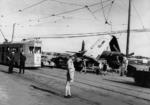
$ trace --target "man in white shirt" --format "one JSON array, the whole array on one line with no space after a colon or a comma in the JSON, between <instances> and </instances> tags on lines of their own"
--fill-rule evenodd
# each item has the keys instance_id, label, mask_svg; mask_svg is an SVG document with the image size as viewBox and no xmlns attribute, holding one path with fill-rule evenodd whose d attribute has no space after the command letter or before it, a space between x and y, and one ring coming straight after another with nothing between
<instances>
[{"instance_id":1,"label":"man in white shirt","mask_svg":"<svg viewBox=\"0 0 150 105\"><path fill-rule=\"evenodd\" d=\"M74 57L73 56L69 56L69 58L67 62L67 67L68 65L67 72L66 78L67 77L65 92L65 98L70 98L71 96L71 89L70 85L71 87L71 82L75 81L74 80L74 74L75 70L73 61Z\"/></svg>"},{"instance_id":2,"label":"man in white shirt","mask_svg":"<svg viewBox=\"0 0 150 105\"><path fill-rule=\"evenodd\" d=\"M120 76L124 76L124 75L127 71L128 64L128 60L127 57L123 57L123 63L122 63Z\"/></svg>"}]
</instances>

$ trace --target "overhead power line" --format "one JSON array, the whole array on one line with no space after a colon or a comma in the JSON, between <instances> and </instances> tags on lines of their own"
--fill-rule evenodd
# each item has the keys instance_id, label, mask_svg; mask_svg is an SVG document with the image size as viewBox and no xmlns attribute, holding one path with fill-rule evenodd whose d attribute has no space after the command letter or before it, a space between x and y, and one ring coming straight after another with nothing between
<instances>
[{"instance_id":1,"label":"overhead power line","mask_svg":"<svg viewBox=\"0 0 150 105\"><path fill-rule=\"evenodd\" d=\"M67 14L77 11L87 8L87 6L90 7L97 6L95 5L100 5L101 3L102 2L98 2L90 5L86 5L82 7L70 10L58 13L54 14L52 14L49 16L38 18L40 19L44 19L56 16ZM107 0L103 1L104 2L102 3L107 2L112 0Z\"/></svg>"},{"instance_id":2,"label":"overhead power line","mask_svg":"<svg viewBox=\"0 0 150 105\"><path fill-rule=\"evenodd\" d=\"M49 0L52 1L64 4L77 6L83 6L83 5L75 3L66 2L57 0Z\"/></svg>"},{"instance_id":3,"label":"overhead power line","mask_svg":"<svg viewBox=\"0 0 150 105\"><path fill-rule=\"evenodd\" d=\"M79 4L67 2L56 0L43 0L41 1L40 1L29 6L19 10L17 11L21 12L28 9L32 8L41 4L45 2L46 1L50 1L57 2L63 4L71 5L78 6L84 6Z\"/></svg>"},{"instance_id":4,"label":"overhead power line","mask_svg":"<svg viewBox=\"0 0 150 105\"><path fill-rule=\"evenodd\" d=\"M141 17L138 11L137 10L135 4L134 6L134 2L132 2L131 6L132 6L136 13L139 18L139 20L141 24L143 29L145 28ZM120 2L125 6L129 5L127 4L123 1L121 0L117 0Z\"/></svg>"},{"instance_id":5,"label":"overhead power line","mask_svg":"<svg viewBox=\"0 0 150 105\"><path fill-rule=\"evenodd\" d=\"M102 7L97 9L98 10L93 11L93 13L99 12L99 11L103 9L101 8L105 8L111 5L110 3Z\"/></svg>"},{"instance_id":6,"label":"overhead power line","mask_svg":"<svg viewBox=\"0 0 150 105\"><path fill-rule=\"evenodd\" d=\"M142 19L135 6L133 2L132 4L135 10L137 15L139 18L142 25L143 30L144 28L144 27Z\"/></svg>"},{"instance_id":7,"label":"overhead power line","mask_svg":"<svg viewBox=\"0 0 150 105\"><path fill-rule=\"evenodd\" d=\"M36 3L22 9L21 9L17 11L22 12L23 11L31 8L41 4L42 3L46 1L49 1L47 0L44 0L40 1Z\"/></svg>"},{"instance_id":8,"label":"overhead power line","mask_svg":"<svg viewBox=\"0 0 150 105\"><path fill-rule=\"evenodd\" d=\"M105 24L109 24L110 25L109 21L108 23L108 18L112 8L112 6L115 0L112 0L111 3L110 7L108 11L107 16L106 16L104 8L103 1L101 0L102 10L105 21Z\"/></svg>"},{"instance_id":9,"label":"overhead power line","mask_svg":"<svg viewBox=\"0 0 150 105\"><path fill-rule=\"evenodd\" d=\"M104 8L103 5L103 1L101 0L102 10L105 21L107 21L107 17L106 19Z\"/></svg>"},{"instance_id":10,"label":"overhead power line","mask_svg":"<svg viewBox=\"0 0 150 105\"><path fill-rule=\"evenodd\" d=\"M107 18L108 19L111 11L112 9L113 3L114 5L115 0L113 0L111 3L110 7L108 11Z\"/></svg>"},{"instance_id":11,"label":"overhead power line","mask_svg":"<svg viewBox=\"0 0 150 105\"><path fill-rule=\"evenodd\" d=\"M118 31L106 32L102 32L88 33L83 33L69 34L50 34L53 35L57 36L55 37L36 37L26 38L29 39L49 39L47 38L54 39L68 38L72 38L87 37L92 37L106 35L112 35L116 34L127 33L127 30L120 30ZM150 29L133 29L129 31L136 33L143 32L150 32Z\"/></svg>"},{"instance_id":12,"label":"overhead power line","mask_svg":"<svg viewBox=\"0 0 150 105\"><path fill-rule=\"evenodd\" d=\"M34 21L40 21L40 20L48 18L62 15L71 13L77 11L84 9L88 7L88 8L91 7L98 5L102 4L101 3L101 2L98 2L90 5L86 5L79 8L74 9L62 12L56 14L52 14L48 16L43 17L36 19L29 19L29 22L31 22L31 20ZM39 5L44 2L49 0L44 0L39 2L38 2L32 5L21 10L18 10L21 12L25 10L33 7ZM104 3L111 1L113 0L106 0L102 2ZM93 13L91 13L92 14L95 19L97 17L94 16L93 12L94 13L95 12L89 11ZM55 0L50 0L53 1L57 2L55 1L60 2L62 3L61 1ZM63 3L67 3L71 5L72 3L64 2ZM73 3L75 6L76 4ZM79 4L77 4L77 5L78 5Z\"/></svg>"},{"instance_id":13,"label":"overhead power line","mask_svg":"<svg viewBox=\"0 0 150 105\"><path fill-rule=\"evenodd\" d=\"M96 16L95 16L89 7L89 6L86 5L85 8L91 13L93 17L97 20Z\"/></svg>"}]
</instances>

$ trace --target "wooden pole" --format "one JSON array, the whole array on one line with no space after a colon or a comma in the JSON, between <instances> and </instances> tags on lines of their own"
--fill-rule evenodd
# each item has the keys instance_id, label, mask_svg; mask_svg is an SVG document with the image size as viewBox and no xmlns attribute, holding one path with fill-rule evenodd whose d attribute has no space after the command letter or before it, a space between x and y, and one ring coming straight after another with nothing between
<instances>
[{"instance_id":1,"label":"wooden pole","mask_svg":"<svg viewBox=\"0 0 150 105\"><path fill-rule=\"evenodd\" d=\"M128 21L127 34L127 39L126 52L126 56L130 55L129 54L129 50L130 38L130 27L131 13L131 1L133 0L129 0L129 4L128 15Z\"/></svg>"}]
</instances>

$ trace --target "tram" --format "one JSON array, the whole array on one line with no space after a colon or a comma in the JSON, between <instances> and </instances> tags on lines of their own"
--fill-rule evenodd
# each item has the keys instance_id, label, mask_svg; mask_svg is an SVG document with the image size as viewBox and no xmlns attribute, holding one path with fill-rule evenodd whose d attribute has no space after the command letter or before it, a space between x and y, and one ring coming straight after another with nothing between
<instances>
[{"instance_id":1,"label":"tram","mask_svg":"<svg viewBox=\"0 0 150 105\"><path fill-rule=\"evenodd\" d=\"M15 54L14 62L15 60L15 66L19 66L20 64L20 52L23 51L23 52L26 57L25 67L41 67L41 53L42 41L38 40L24 40L20 42L5 42L0 44L0 63L6 65L8 65L8 61L7 57L9 53L13 51Z\"/></svg>"}]
</instances>

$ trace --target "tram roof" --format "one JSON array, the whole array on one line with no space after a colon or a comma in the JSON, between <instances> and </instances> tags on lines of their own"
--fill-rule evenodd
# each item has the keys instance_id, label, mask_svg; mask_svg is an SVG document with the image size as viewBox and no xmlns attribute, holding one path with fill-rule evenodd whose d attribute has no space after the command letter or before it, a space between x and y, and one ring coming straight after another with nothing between
<instances>
[{"instance_id":1,"label":"tram roof","mask_svg":"<svg viewBox=\"0 0 150 105\"><path fill-rule=\"evenodd\" d=\"M24 40L26 41L22 41L10 42L6 42L0 43L0 45L7 45L10 44L8 45L13 44L21 44L34 43L42 43L42 41L38 40Z\"/></svg>"}]
</instances>

